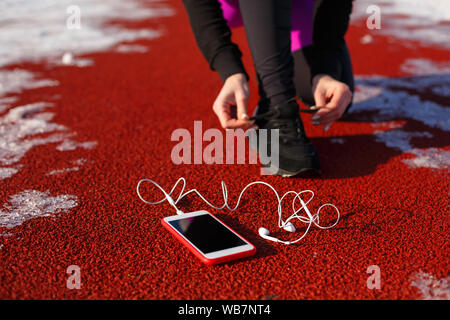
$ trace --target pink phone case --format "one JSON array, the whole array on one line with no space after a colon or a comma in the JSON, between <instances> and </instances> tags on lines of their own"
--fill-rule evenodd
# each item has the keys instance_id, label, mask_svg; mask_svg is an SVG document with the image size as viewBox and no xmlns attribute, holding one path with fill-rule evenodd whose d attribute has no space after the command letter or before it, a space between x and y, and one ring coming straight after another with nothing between
<instances>
[{"instance_id":1,"label":"pink phone case","mask_svg":"<svg viewBox=\"0 0 450 320\"><path fill-rule=\"evenodd\" d=\"M218 264L229 261L239 259L250 256L256 253L256 249L250 242L240 235L239 236L245 240L249 244L252 246L252 249L247 251L241 252L218 258L212 259L207 258L192 245L182 236L170 225L163 219L161 221L163 226L171 233L182 243L197 257L204 263L208 265ZM234 232L238 233L235 231L216 217L211 214L215 219L219 221Z\"/></svg>"}]
</instances>

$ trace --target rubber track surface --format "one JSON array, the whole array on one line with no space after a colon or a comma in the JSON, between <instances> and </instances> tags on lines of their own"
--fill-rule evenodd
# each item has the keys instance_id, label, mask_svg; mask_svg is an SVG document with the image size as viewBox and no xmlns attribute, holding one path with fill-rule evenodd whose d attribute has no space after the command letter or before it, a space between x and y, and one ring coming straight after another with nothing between
<instances>
[{"instance_id":1,"label":"rubber track surface","mask_svg":"<svg viewBox=\"0 0 450 320\"><path fill-rule=\"evenodd\" d=\"M23 91L17 105L50 100L56 103L56 122L71 128L79 141L99 141L93 150L56 151L54 143L34 148L22 160L25 168L12 177L1 182L0 203L7 203L9 196L27 189L50 190L52 194L72 194L77 196L79 205L69 212L31 220L11 230L2 230L12 235L0 237L0 297L18 299L142 299L394 299L421 298L421 294L411 283L416 273L430 273L439 280L448 276L448 201L449 179L448 171L425 168L410 169L402 160L412 157L375 140L373 121L352 115L333 125L328 132L312 126L308 115L303 116L307 131L320 153L323 175L321 179L287 179L271 176L260 176L258 165L173 165L170 156L174 144L169 137L176 128L193 129L193 120L202 120L204 129L219 126L210 106L220 87L219 77L210 72L194 41L185 12L177 0L170 5L176 10L175 16L127 25L132 28L145 26L162 30L164 35L156 39L135 42L149 47L148 53L116 53L112 51L86 56L96 61L92 67L46 67L40 64L23 64L12 66L40 73L43 78L57 80L61 85ZM135 191L136 183L143 177L155 179L168 190L181 175L187 178L189 187L196 187L212 201L221 203L220 180L226 181L232 203L246 184L259 179L270 183L280 191L311 189L318 194L311 204L312 211L327 201L333 203L342 211L342 220L335 228L328 230L313 229L299 245L285 246L266 241L257 236L259 226L266 226L276 236L292 239L298 237L276 231L275 201L265 187L258 187L248 192L241 208L235 212L209 210L257 245L258 253L252 258L212 267L203 265L160 226L160 218L175 213L168 203L150 207L139 200ZM446 50L416 47L376 34L374 43L361 44L359 40L367 31L362 23L352 25L347 37L356 75L404 76L399 67L408 58L427 58L437 62L449 60ZM447 148L450 140L447 132L428 128L418 121L406 119L407 129L413 131L429 130L434 139L414 138L414 146ZM257 103L255 77L243 29L237 29L233 36L243 50L245 63L251 76L250 113ZM45 175L49 170L63 167L78 158L90 159L79 171L59 176ZM70 265L80 265L82 286L81 290L68 290L66 268ZM381 272L382 290L369 290L366 285L369 265L379 265ZM194 197L182 203L184 212L209 208ZM158 199L163 196L151 187L142 189L148 198ZM331 143L330 138L344 138L345 144Z\"/></svg>"}]
</instances>

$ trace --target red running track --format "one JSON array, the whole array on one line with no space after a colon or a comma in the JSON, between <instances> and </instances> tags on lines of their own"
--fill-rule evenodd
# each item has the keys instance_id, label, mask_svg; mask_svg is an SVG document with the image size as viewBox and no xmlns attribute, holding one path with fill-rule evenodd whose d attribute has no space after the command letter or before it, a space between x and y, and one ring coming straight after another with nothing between
<instances>
[{"instance_id":1,"label":"red running track","mask_svg":"<svg viewBox=\"0 0 450 320\"><path fill-rule=\"evenodd\" d=\"M306 128L320 154L323 172L322 179L285 179L274 176L260 176L258 165L174 165L171 161L171 132L177 128L193 129L193 120L202 120L204 128L219 127L210 106L221 85L218 76L210 72L194 42L186 15L178 1L172 1L176 15L147 22L127 23L129 28L146 26L164 31L164 35L156 39L135 42L149 47L148 53L117 53L113 51L88 55L95 62L94 66L82 68L62 66L49 68L41 64L21 64L13 66L39 73L45 78L57 80L61 85L23 91L15 105L52 100L57 106L55 121L77 131L77 141L98 141L96 148L59 152L52 143L34 148L20 161L24 168L13 177L1 181L0 203L7 203L9 196L27 189L74 195L78 198L78 206L65 213L30 220L12 229L0 229L11 235L0 237L0 299L316 299L424 299L422 291L412 284L419 275L429 274L436 280L446 281L449 269L448 226L448 204L449 177L447 169L410 168L402 160L414 157L376 140L370 111L352 115L335 124L325 133L304 117ZM232 203L244 185L259 179L270 183L279 191L311 189L317 192L310 209L315 210L325 202L334 203L342 211L342 219L335 228L328 230L313 229L299 245L286 246L264 241L256 232L261 225L268 228L277 236L295 240L295 236L276 232L275 202L261 186L246 194L244 204L235 212L210 210L256 245L258 253L249 259L216 266L205 266L162 228L160 218L175 213L167 203L150 207L138 199L134 188L141 178L153 178L168 190L181 175L188 179L188 188L197 188L216 204L221 202L220 180L227 182ZM448 51L401 42L375 33L373 43L361 44L359 40L367 31L362 23L353 25L347 35L356 75L404 76L399 66L408 58L427 58L437 62L449 60ZM415 148L437 147L448 150L449 136L447 132L410 119L395 119L405 124L409 131L427 131L433 133L434 139L413 138ZM81 269L81 290L68 290L66 268L77 264ZM366 285L369 265L379 265L381 272L381 290L369 290ZM66 167L79 158L89 159L78 171L59 175L45 175L49 170ZM233 36L244 52L244 60L251 75L253 71L243 29L238 29ZM209 208L192 196L181 208L185 211ZM250 112L257 102L255 81L252 77ZM332 143L331 138L344 139L344 144ZM149 199L154 189L143 189Z\"/></svg>"}]
</instances>

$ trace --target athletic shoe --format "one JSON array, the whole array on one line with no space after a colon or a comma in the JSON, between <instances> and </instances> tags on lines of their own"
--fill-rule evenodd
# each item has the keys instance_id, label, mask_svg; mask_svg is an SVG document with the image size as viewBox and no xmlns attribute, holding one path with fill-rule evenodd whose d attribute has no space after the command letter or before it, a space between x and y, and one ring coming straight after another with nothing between
<instances>
[{"instance_id":1,"label":"athletic shoe","mask_svg":"<svg viewBox=\"0 0 450 320\"><path fill-rule=\"evenodd\" d=\"M278 165L271 163L263 165L268 168L270 173L288 177L298 176L305 177L320 174L320 167L319 160L316 149L306 135L303 123L299 115L299 106L295 100L290 100L286 102L270 108L258 107L255 114L252 118L260 129L279 129L279 161ZM268 133L268 141L267 150L271 151L270 133ZM309 109L305 112L312 112Z\"/></svg>"}]
</instances>

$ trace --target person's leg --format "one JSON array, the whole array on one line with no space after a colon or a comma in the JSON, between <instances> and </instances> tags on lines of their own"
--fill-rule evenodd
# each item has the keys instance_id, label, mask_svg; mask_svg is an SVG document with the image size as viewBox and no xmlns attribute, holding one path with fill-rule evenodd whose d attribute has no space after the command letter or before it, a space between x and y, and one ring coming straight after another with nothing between
<instances>
[{"instance_id":1,"label":"person's leg","mask_svg":"<svg viewBox=\"0 0 450 320\"><path fill-rule=\"evenodd\" d=\"M340 4L332 0L316 0L315 3L313 23L313 32L314 44L305 47L297 48L293 48L294 66L294 81L298 98L305 104L310 106L315 105L312 89L311 80L311 70L313 63L317 62L317 44L318 42L322 50L326 50L332 53L328 55L327 63L338 65L332 70L340 70L335 76L337 80L347 84L354 93L354 79L350 55L344 37L348 27L349 16L351 12L351 0L346 0ZM329 31L327 25L330 21L334 23L335 27L333 31ZM292 11L293 19L300 14L294 11ZM300 6L294 6L292 10L301 10Z\"/></svg>"},{"instance_id":2,"label":"person's leg","mask_svg":"<svg viewBox=\"0 0 450 320\"><path fill-rule=\"evenodd\" d=\"M312 46L308 46L297 50L293 52L294 64L294 81L297 95L298 99L302 101L305 105L310 106L315 105L314 100L312 89L311 76L311 68L308 57L310 57L312 53Z\"/></svg>"},{"instance_id":3,"label":"person's leg","mask_svg":"<svg viewBox=\"0 0 450 320\"><path fill-rule=\"evenodd\" d=\"M313 58L314 52L312 45L295 51L292 53L294 58L294 81L298 98L307 106L311 106L315 105L312 89L311 76L311 62ZM342 65L340 76L337 80L347 84L352 92L354 94L354 78L350 55L347 47L345 44L336 51L337 61Z\"/></svg>"},{"instance_id":4,"label":"person's leg","mask_svg":"<svg viewBox=\"0 0 450 320\"><path fill-rule=\"evenodd\" d=\"M259 83L260 93L262 99L267 99L269 105L273 106L284 102L295 97L295 89L293 80L294 66L290 48L291 48L290 34L291 30L291 0L239 0L242 18L258 79Z\"/></svg>"},{"instance_id":5,"label":"person's leg","mask_svg":"<svg viewBox=\"0 0 450 320\"><path fill-rule=\"evenodd\" d=\"M316 173L320 171L319 161L316 150L306 135L303 124L299 115L299 106L295 100L294 71L293 59L291 52L291 0L240 0L241 13L249 44L258 78L261 99L255 114L252 118L260 129L278 132L280 137L275 145L268 137L267 149L278 162L267 164L271 172L283 176L302 176ZM270 148L278 144L278 151Z\"/></svg>"}]
</instances>

